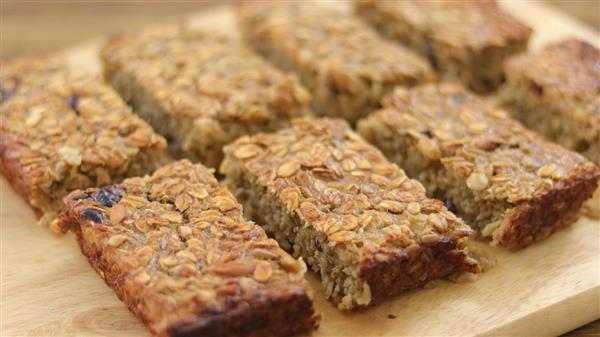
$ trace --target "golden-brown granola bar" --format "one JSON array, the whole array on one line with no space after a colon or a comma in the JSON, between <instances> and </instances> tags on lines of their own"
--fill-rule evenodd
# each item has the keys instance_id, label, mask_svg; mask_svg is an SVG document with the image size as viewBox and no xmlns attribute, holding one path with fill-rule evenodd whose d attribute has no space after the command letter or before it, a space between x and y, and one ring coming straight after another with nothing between
<instances>
[{"instance_id":1,"label":"golden-brown granola bar","mask_svg":"<svg viewBox=\"0 0 600 337\"><path fill-rule=\"evenodd\" d=\"M483 235L511 249L519 249L528 246L536 239L547 237L558 229L572 222L584 201L589 198L597 187L600 169L580 155L547 141L509 117L505 111L493 108L459 85L443 84L418 87L411 90L400 88L384 100L384 109L371 115L358 123L359 133L382 150L391 160L404 168L409 176L422 181L430 195L445 199L449 207Z\"/></svg>"},{"instance_id":2,"label":"golden-brown granola bar","mask_svg":"<svg viewBox=\"0 0 600 337\"><path fill-rule=\"evenodd\" d=\"M66 211L61 217L61 229L75 232L82 251L93 267L135 315L145 323L154 335L162 337L197 336L265 336L284 335L315 329L318 319L313 310L312 293L304 277L306 266L283 251L274 240L268 238L260 227L242 217L241 206L226 188L220 187L211 170L184 160L162 167L151 176L127 179L121 184L72 192L65 199Z\"/></svg>"},{"instance_id":3,"label":"golden-brown granola bar","mask_svg":"<svg viewBox=\"0 0 600 337\"><path fill-rule=\"evenodd\" d=\"M2 122L0 126L0 170L16 191L20 193L33 208L41 223L54 226L53 220L63 207L62 198L71 190L115 183L129 176L143 175L149 173L164 163L166 143L162 137L154 133L151 127L133 113L112 89L98 78L78 68L69 66L60 55L20 58L9 63L2 64L1 90L2 94Z\"/></svg>"},{"instance_id":4,"label":"golden-brown granola bar","mask_svg":"<svg viewBox=\"0 0 600 337\"><path fill-rule=\"evenodd\" d=\"M382 97L398 85L412 86L416 84L433 80L435 76L427 61L414 53L392 42L384 40L366 24L352 14L337 8L315 3L288 2L276 4L272 3L246 1L239 8L239 20L245 37L253 47L275 64L285 69L295 71L313 94L313 109L320 115L344 118L352 123L378 107Z\"/></svg>"},{"instance_id":5,"label":"golden-brown granola bar","mask_svg":"<svg viewBox=\"0 0 600 337\"><path fill-rule=\"evenodd\" d=\"M105 77L134 109L160 133L167 137L175 152L195 161L199 160L211 167L217 167L222 158L222 147L240 136L257 132L272 130L289 125L289 118L303 116L309 113L310 93L300 85L295 77L276 69L235 40L214 32L198 31L163 26L146 30L135 34L118 36L110 40L101 51Z\"/></svg>"},{"instance_id":6,"label":"golden-brown granola bar","mask_svg":"<svg viewBox=\"0 0 600 337\"><path fill-rule=\"evenodd\" d=\"M510 59L506 64L507 83L501 92L501 99L505 107L528 127L540 132L550 139L568 148L581 153L600 166L600 51L586 42L574 39L569 39L545 46L542 50L533 54L518 56Z\"/></svg>"},{"instance_id":7,"label":"golden-brown granola bar","mask_svg":"<svg viewBox=\"0 0 600 337\"><path fill-rule=\"evenodd\" d=\"M495 0L462 0L458 1L442 0L405 0L399 1L377 0L355 0L355 9L357 14L375 27L386 36L397 40L410 47L429 59L431 64L445 80L461 81L477 91L489 91L495 89L503 80L503 61L509 56L526 50L532 30L528 27L500 9Z\"/></svg>"},{"instance_id":8,"label":"golden-brown granola bar","mask_svg":"<svg viewBox=\"0 0 600 337\"><path fill-rule=\"evenodd\" d=\"M225 158L220 169L226 176L226 183L244 206L247 215L263 225L268 234L276 238L281 246L306 260L313 270L320 273L325 295L342 310L369 305L406 290L422 286L432 280L462 271L479 272L479 264L468 255L466 244L471 229L444 207L443 202L425 197L425 190L419 182L407 178L403 171L386 160L381 153L354 133L345 121L325 119L303 119L294 121L291 128L268 134L261 133L251 137L243 137L225 148Z\"/></svg>"}]
</instances>

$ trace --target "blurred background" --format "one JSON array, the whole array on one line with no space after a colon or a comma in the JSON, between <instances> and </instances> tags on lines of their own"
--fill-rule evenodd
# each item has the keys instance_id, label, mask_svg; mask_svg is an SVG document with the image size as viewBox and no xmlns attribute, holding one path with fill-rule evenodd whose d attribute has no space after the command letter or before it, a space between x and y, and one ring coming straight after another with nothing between
<instances>
[{"instance_id":1,"label":"blurred background","mask_svg":"<svg viewBox=\"0 0 600 337\"><path fill-rule=\"evenodd\" d=\"M203 0L198 1L182 0L177 1L161 0L127 0L123 1L113 0L0 0L1 6L1 46L0 57L4 60L29 53L55 50L111 34L136 29L150 23L176 21L183 16L206 9L212 6L233 1Z\"/></svg>"},{"instance_id":2,"label":"blurred background","mask_svg":"<svg viewBox=\"0 0 600 337\"><path fill-rule=\"evenodd\" d=\"M54 50L82 42L108 34L133 29L158 20L175 21L178 17L222 3L231 1L202 0L198 1L180 1L132 0L124 1L106 0L102 1L78 0L0 0L1 24L1 43L0 58L4 60L28 53ZM539 1L547 3L574 17L596 29L600 29L600 0L511 0L515 1Z\"/></svg>"},{"instance_id":3,"label":"blurred background","mask_svg":"<svg viewBox=\"0 0 600 337\"><path fill-rule=\"evenodd\" d=\"M19 56L38 52L53 51L114 33L135 29L159 21L176 21L187 14L204 10L216 5L234 1L229 0L219 1L212 0L186 1L128 0L124 1L108 0L101 1L95 0L0 0L0 59L5 60ZM543 2L575 18L596 30L600 30L600 0L509 0L513 1L536 1ZM600 336L600 320L566 334L571 337L580 336Z\"/></svg>"}]
</instances>

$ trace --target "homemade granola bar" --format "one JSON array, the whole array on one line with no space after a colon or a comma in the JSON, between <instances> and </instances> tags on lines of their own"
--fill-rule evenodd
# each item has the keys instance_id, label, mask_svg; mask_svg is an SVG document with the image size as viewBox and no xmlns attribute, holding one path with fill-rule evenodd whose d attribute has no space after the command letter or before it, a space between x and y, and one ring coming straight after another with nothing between
<instances>
[{"instance_id":1,"label":"homemade granola bar","mask_svg":"<svg viewBox=\"0 0 600 337\"><path fill-rule=\"evenodd\" d=\"M217 167L222 158L222 147L242 135L271 130L289 125L289 118L307 115L310 93L300 85L295 77L284 73L269 65L258 56L235 40L213 32L194 31L163 26L156 29L148 29L137 34L117 36L109 41L102 51L105 77L132 106L145 119L160 133L167 137L176 152L195 161L199 160L207 166Z\"/></svg>"},{"instance_id":2,"label":"homemade granola bar","mask_svg":"<svg viewBox=\"0 0 600 337\"><path fill-rule=\"evenodd\" d=\"M570 223L585 200L589 198L597 187L600 169L578 154L546 141L508 116L506 112L491 107L458 84L425 85L408 91L400 87L384 101L384 109L371 115L358 123L359 133L382 150L388 157L406 170L409 176L423 182L430 195L446 199L447 205L473 227L480 230L480 234L511 249L519 249L530 245L535 239L547 237L559 228Z\"/></svg>"},{"instance_id":3,"label":"homemade granola bar","mask_svg":"<svg viewBox=\"0 0 600 337\"><path fill-rule=\"evenodd\" d=\"M356 17L338 8L313 3L289 2L282 4L250 2L246 1L239 8L239 19L245 38L261 53L274 63L283 68L295 71L313 94L312 108L320 115L344 118L352 123L378 107L382 97L398 85L412 86L419 83L434 80L434 75L426 60L406 49L391 42L383 40L377 33Z\"/></svg>"},{"instance_id":4,"label":"homemade granola bar","mask_svg":"<svg viewBox=\"0 0 600 337\"><path fill-rule=\"evenodd\" d=\"M600 165L600 51L588 43L573 39L570 39L548 45L540 51L530 55L524 55L511 58L506 64L507 83L501 92L501 102L520 120L528 127L540 132L550 139L568 148L581 153L593 162Z\"/></svg>"},{"instance_id":5,"label":"homemade granola bar","mask_svg":"<svg viewBox=\"0 0 600 337\"><path fill-rule=\"evenodd\" d=\"M100 79L80 69L68 66L62 56L42 56L19 59L2 65L1 85L2 99L2 122L0 126L0 170L16 191L22 195L34 210L41 223L55 227L56 214L63 208L62 199L70 190L115 183L129 176L148 174L166 161L165 152L166 144L164 139L156 134L145 122L135 115L110 87L102 83Z\"/></svg>"},{"instance_id":6,"label":"homemade granola bar","mask_svg":"<svg viewBox=\"0 0 600 337\"><path fill-rule=\"evenodd\" d=\"M408 179L402 170L387 161L379 151L358 136L341 120L317 119L294 120L292 128L269 134L261 133L251 137L243 137L225 148L225 158L220 169L226 176L226 183L242 203L246 214L264 226L268 234L275 238L283 248L306 260L313 270L320 273L325 295L342 310L369 305L406 290L422 286L432 280L459 272L479 272L480 268L477 262L468 255L466 245L471 229L444 207L443 202L427 198L423 186L415 180Z\"/></svg>"},{"instance_id":7,"label":"homemade granola bar","mask_svg":"<svg viewBox=\"0 0 600 337\"><path fill-rule=\"evenodd\" d=\"M355 12L389 38L396 39L429 59L431 64L440 74L443 79L463 82L479 92L494 90L503 80L503 61L509 56L525 50L532 30L528 27L500 9L495 0L463 0L459 1L429 0L405 0L399 1L377 0L355 0Z\"/></svg>"},{"instance_id":8,"label":"homemade granola bar","mask_svg":"<svg viewBox=\"0 0 600 337\"><path fill-rule=\"evenodd\" d=\"M87 257L90 263L135 315L139 317L156 336L264 336L284 335L315 329L318 319L313 310L312 292L303 276L306 269L304 263L290 256L256 224L243 218L240 205L226 188L220 187L211 170L183 159L161 168L151 176L127 179L121 184L72 192L65 199L66 211L61 217L61 229L75 232L83 254Z\"/></svg>"}]
</instances>

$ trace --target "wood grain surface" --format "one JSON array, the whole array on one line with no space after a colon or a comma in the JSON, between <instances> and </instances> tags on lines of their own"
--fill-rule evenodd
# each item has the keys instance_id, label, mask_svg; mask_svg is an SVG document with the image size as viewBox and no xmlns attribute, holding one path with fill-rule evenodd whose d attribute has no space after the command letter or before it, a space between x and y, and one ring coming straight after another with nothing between
<instances>
[{"instance_id":1,"label":"wood grain surface","mask_svg":"<svg viewBox=\"0 0 600 337\"><path fill-rule=\"evenodd\" d=\"M465 283L438 282L433 288L409 292L366 311L350 314L342 314L324 300L318 278L310 273L309 278L316 291L316 305L323 317L321 327L311 336L395 336L418 335L442 336L469 335L559 335L600 318L600 222L582 218L577 224L519 253L512 253L477 242L472 247L480 256L496 261L496 266L482 274L477 282ZM2 178L0 182L0 332L2 336L148 336L148 332L117 298L89 266L70 235L60 236L36 225L33 214ZM510 2L502 4L511 12L534 27L536 31L532 43L532 47L567 36L579 36L597 45L600 41L598 33L548 7L535 2ZM191 22L198 25L232 30L232 17L227 8L220 7L191 17ZM72 61L98 70L96 55L98 41L70 50L69 55ZM574 333L581 335L594 335L600 333L597 323Z\"/></svg>"}]
</instances>

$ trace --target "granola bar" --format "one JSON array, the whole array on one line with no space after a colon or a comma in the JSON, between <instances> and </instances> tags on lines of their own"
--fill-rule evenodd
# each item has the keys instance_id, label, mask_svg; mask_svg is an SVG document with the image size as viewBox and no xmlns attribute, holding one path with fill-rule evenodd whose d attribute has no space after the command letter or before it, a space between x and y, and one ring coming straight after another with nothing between
<instances>
[{"instance_id":1,"label":"granola bar","mask_svg":"<svg viewBox=\"0 0 600 337\"><path fill-rule=\"evenodd\" d=\"M493 90L503 81L503 61L509 56L526 50L532 30L528 27L500 9L495 0L467 0L455 1L433 0L407 0L399 1L377 0L355 0L356 13L385 35L409 46L427 58L443 79L453 81L459 81L468 85L474 90L482 92Z\"/></svg>"},{"instance_id":2,"label":"granola bar","mask_svg":"<svg viewBox=\"0 0 600 337\"><path fill-rule=\"evenodd\" d=\"M263 131L273 130L288 125L290 118L306 115L309 111L310 93L300 85L295 77L275 69L250 50L233 39L214 32L195 31L164 26L157 29L150 28L137 34L117 36L109 41L101 52L106 78L135 110L159 132L168 138L175 152L195 161L199 160L211 167L217 167L222 158L222 147L242 135Z\"/></svg>"},{"instance_id":3,"label":"granola bar","mask_svg":"<svg viewBox=\"0 0 600 337\"><path fill-rule=\"evenodd\" d=\"M424 86L408 90L400 88L384 100L384 108L358 123L359 133L382 150L391 160L404 168L410 177L420 180L425 186L430 195L445 199L449 207L485 237L492 237L493 241L514 250L526 247L537 239L547 237L558 229L570 223L585 200L589 198L597 187L600 169L580 155L547 141L509 117L505 111L491 107L459 85L442 84Z\"/></svg>"},{"instance_id":4,"label":"granola bar","mask_svg":"<svg viewBox=\"0 0 600 337\"><path fill-rule=\"evenodd\" d=\"M293 127L274 133L243 137L225 148L225 158L220 169L226 176L226 183L244 206L245 214L263 225L268 234L275 238L283 248L304 259L315 271L320 273L325 295L341 309L348 309L370 305L403 291L425 285L429 281L459 272L479 272L479 264L468 255L466 245L471 229L444 207L443 202L425 197L425 190L419 182L407 178L402 170L387 161L379 151L364 141L351 130L345 121L326 119L303 119L293 121Z\"/></svg>"},{"instance_id":5,"label":"granola bar","mask_svg":"<svg viewBox=\"0 0 600 337\"><path fill-rule=\"evenodd\" d=\"M166 141L142 120L136 116L110 87L102 83L100 79L78 68L68 66L62 56L55 55L19 59L2 65L1 85L2 101L2 122L0 126L0 170L16 191L21 194L32 207L42 223L55 229L56 214L63 208L62 199L70 190L115 183L129 176L148 174L167 160L165 156Z\"/></svg>"},{"instance_id":6,"label":"granola bar","mask_svg":"<svg viewBox=\"0 0 600 337\"><path fill-rule=\"evenodd\" d=\"M433 80L435 76L427 61L407 49L379 37L377 33L356 17L335 7L297 2L281 4L250 2L245 2L239 8L239 20L246 40L276 65L286 69L295 71L313 94L312 106L314 111L322 116L341 117L353 123L379 106L380 99L397 85L412 86L416 84Z\"/></svg>"},{"instance_id":7,"label":"granola bar","mask_svg":"<svg viewBox=\"0 0 600 337\"><path fill-rule=\"evenodd\" d=\"M501 99L505 107L528 127L540 132L550 139L568 148L581 153L600 166L600 51L588 43L574 39L568 39L547 46L537 53L514 57L506 63L507 83L501 92Z\"/></svg>"},{"instance_id":8,"label":"granola bar","mask_svg":"<svg viewBox=\"0 0 600 337\"><path fill-rule=\"evenodd\" d=\"M61 217L61 228L75 233L83 254L87 257L90 263L135 315L139 317L156 336L262 336L285 335L315 328L319 318L313 312L312 293L304 277L306 266L286 253L255 224L243 218L240 205L226 188L220 187L211 170L201 165L182 160L161 168L151 176L127 179L121 184L72 192L65 199L66 211Z\"/></svg>"}]
</instances>

